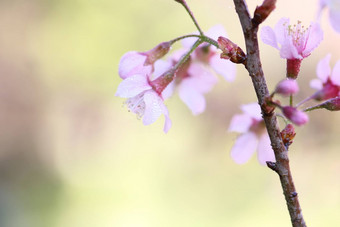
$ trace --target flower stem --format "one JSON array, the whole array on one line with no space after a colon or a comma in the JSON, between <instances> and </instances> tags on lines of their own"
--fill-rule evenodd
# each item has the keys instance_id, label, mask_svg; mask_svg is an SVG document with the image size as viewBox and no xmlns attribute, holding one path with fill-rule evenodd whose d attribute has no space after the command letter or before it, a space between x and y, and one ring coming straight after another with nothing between
<instances>
[{"instance_id":1,"label":"flower stem","mask_svg":"<svg viewBox=\"0 0 340 227\"><path fill-rule=\"evenodd\" d=\"M196 20L193 14L190 9L185 0L182 0L178 2L183 5L183 6L186 10L190 16L195 25L198 30L200 34L201 35L203 36L204 34Z\"/></svg>"}]
</instances>

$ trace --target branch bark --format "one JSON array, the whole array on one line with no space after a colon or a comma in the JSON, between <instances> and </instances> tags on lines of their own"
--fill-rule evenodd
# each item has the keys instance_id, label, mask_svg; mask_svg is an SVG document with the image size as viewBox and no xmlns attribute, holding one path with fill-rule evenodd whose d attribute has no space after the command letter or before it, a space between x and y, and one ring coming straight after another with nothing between
<instances>
[{"instance_id":1,"label":"branch bark","mask_svg":"<svg viewBox=\"0 0 340 227\"><path fill-rule=\"evenodd\" d=\"M306 227L305 221L304 221L301 209L291 173L289 163L288 152L283 144L278 125L276 116L274 111L266 105L265 98L269 96L269 92L267 86L261 64L258 42L258 24L252 22L245 0L234 0L235 7L243 30L247 53L247 61L245 65L252 80L259 104L262 110L262 115L271 141L271 145L275 153L276 163L268 162L268 167L275 171L279 176L281 184L289 212L291 221L293 227Z\"/></svg>"}]
</instances>

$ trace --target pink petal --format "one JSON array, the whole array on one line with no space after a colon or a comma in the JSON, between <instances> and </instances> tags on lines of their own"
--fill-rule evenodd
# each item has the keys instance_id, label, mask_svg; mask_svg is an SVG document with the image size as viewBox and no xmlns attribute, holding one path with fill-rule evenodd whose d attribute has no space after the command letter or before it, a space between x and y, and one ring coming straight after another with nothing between
<instances>
[{"instance_id":1,"label":"pink petal","mask_svg":"<svg viewBox=\"0 0 340 227\"><path fill-rule=\"evenodd\" d=\"M117 91L115 95L121 97L126 98L130 98L135 96L146 90L151 89L151 87L148 83L147 79L145 75L135 75L131 76L122 81L119 85Z\"/></svg>"},{"instance_id":2,"label":"pink petal","mask_svg":"<svg viewBox=\"0 0 340 227\"><path fill-rule=\"evenodd\" d=\"M248 131L251 126L253 121L251 117L249 115L245 114L237 114L239 115L234 115L230 123L230 125L228 129L229 132L235 132L244 133Z\"/></svg>"},{"instance_id":3,"label":"pink petal","mask_svg":"<svg viewBox=\"0 0 340 227\"><path fill-rule=\"evenodd\" d=\"M340 14L339 10L333 9L331 7L329 15L330 21L332 26L336 32L340 32Z\"/></svg>"},{"instance_id":4,"label":"pink petal","mask_svg":"<svg viewBox=\"0 0 340 227\"><path fill-rule=\"evenodd\" d=\"M321 80L317 79L314 79L310 81L310 87L315 89L317 90L321 90L323 88L323 84Z\"/></svg>"},{"instance_id":5,"label":"pink petal","mask_svg":"<svg viewBox=\"0 0 340 227\"><path fill-rule=\"evenodd\" d=\"M264 43L273 47L277 49L279 49L277 42L276 36L273 29L268 26L266 26L261 29L261 35L260 33L261 39Z\"/></svg>"},{"instance_id":6,"label":"pink petal","mask_svg":"<svg viewBox=\"0 0 340 227\"><path fill-rule=\"evenodd\" d=\"M340 86L340 60L338 61L337 61L333 69L331 77L331 80L334 85L336 85Z\"/></svg>"},{"instance_id":7,"label":"pink petal","mask_svg":"<svg viewBox=\"0 0 340 227\"><path fill-rule=\"evenodd\" d=\"M216 54L210 58L210 65L216 72L216 73L221 75L226 79L224 80L230 81L230 82L234 80L236 75L236 65L233 63L225 59L221 59L219 55Z\"/></svg>"},{"instance_id":8,"label":"pink petal","mask_svg":"<svg viewBox=\"0 0 340 227\"><path fill-rule=\"evenodd\" d=\"M238 164L243 164L247 162L251 157L255 151L258 141L257 137L254 133L250 132L241 135L238 137L234 145L231 150L231 158Z\"/></svg>"},{"instance_id":9,"label":"pink petal","mask_svg":"<svg viewBox=\"0 0 340 227\"><path fill-rule=\"evenodd\" d=\"M261 110L259 104L257 103L251 103L249 104L241 105L241 108L244 113L251 117L256 119L257 120L261 120L262 118Z\"/></svg>"},{"instance_id":10,"label":"pink petal","mask_svg":"<svg viewBox=\"0 0 340 227\"><path fill-rule=\"evenodd\" d=\"M193 115L197 115L201 113L205 110L206 104L204 96L199 92L196 89L192 84L193 80L189 78L190 79L184 79L180 85L179 90L179 95L181 99L188 107L191 111L192 111Z\"/></svg>"},{"instance_id":11,"label":"pink petal","mask_svg":"<svg viewBox=\"0 0 340 227\"><path fill-rule=\"evenodd\" d=\"M120 61L119 66L119 74L122 79L126 79L128 77L132 75L139 74L150 74L152 70L152 68L149 64L149 66L144 66L144 63L147 57L135 51L130 51L123 55Z\"/></svg>"},{"instance_id":12,"label":"pink petal","mask_svg":"<svg viewBox=\"0 0 340 227\"><path fill-rule=\"evenodd\" d=\"M309 31L309 35L307 41L306 46L302 54L304 56L302 57L306 57L309 56L312 51L313 50L318 46L323 39L323 32L319 24L317 23L312 23L310 26Z\"/></svg>"},{"instance_id":13,"label":"pink petal","mask_svg":"<svg viewBox=\"0 0 340 227\"><path fill-rule=\"evenodd\" d=\"M173 95L175 87L175 81L173 81L163 90L162 94L162 98L165 100L169 98Z\"/></svg>"},{"instance_id":14,"label":"pink petal","mask_svg":"<svg viewBox=\"0 0 340 227\"><path fill-rule=\"evenodd\" d=\"M228 37L227 34L227 33L223 25L219 24L216 25L212 27L206 32L205 31L206 36L207 36L215 40L217 40L219 36Z\"/></svg>"},{"instance_id":15,"label":"pink petal","mask_svg":"<svg viewBox=\"0 0 340 227\"><path fill-rule=\"evenodd\" d=\"M163 102L163 100L159 97L157 93L151 90L152 91L148 91L144 94L145 110L143 120L144 125L148 125L153 123L162 115L163 111L162 105L164 105Z\"/></svg>"},{"instance_id":16,"label":"pink petal","mask_svg":"<svg viewBox=\"0 0 340 227\"><path fill-rule=\"evenodd\" d=\"M280 52L280 56L281 58L290 59L302 59L302 58L301 54L300 56L297 49L293 43L293 42L291 38L292 37L288 37L282 44Z\"/></svg>"},{"instance_id":17,"label":"pink petal","mask_svg":"<svg viewBox=\"0 0 340 227\"><path fill-rule=\"evenodd\" d=\"M330 62L331 55L329 53L325 58L321 59L318 63L316 72L319 79L324 83L325 83L330 76L331 74L331 69L329 64Z\"/></svg>"},{"instance_id":18,"label":"pink petal","mask_svg":"<svg viewBox=\"0 0 340 227\"><path fill-rule=\"evenodd\" d=\"M160 60L159 60L154 63L154 71L151 78L149 79L152 80L153 80L157 78L172 67L172 63L170 61Z\"/></svg>"},{"instance_id":19,"label":"pink petal","mask_svg":"<svg viewBox=\"0 0 340 227\"><path fill-rule=\"evenodd\" d=\"M270 161L274 162L275 160L275 156L273 151L271 145L270 139L267 133L267 132L262 135L261 136L258 145L258 150L257 157L260 164L265 165L266 165L266 161Z\"/></svg>"},{"instance_id":20,"label":"pink petal","mask_svg":"<svg viewBox=\"0 0 340 227\"><path fill-rule=\"evenodd\" d=\"M206 67L202 64L198 63L192 63L189 68L188 71L189 76L190 74L189 80L192 87L196 90L201 93L206 93L210 91L217 82L217 79L215 75L211 73L211 71Z\"/></svg>"},{"instance_id":21,"label":"pink petal","mask_svg":"<svg viewBox=\"0 0 340 227\"><path fill-rule=\"evenodd\" d=\"M283 44L287 38L287 30L290 22L289 18L281 18L275 26L274 28L274 32L278 43L282 45L284 45Z\"/></svg>"},{"instance_id":22,"label":"pink petal","mask_svg":"<svg viewBox=\"0 0 340 227\"><path fill-rule=\"evenodd\" d=\"M181 39L181 43L184 48L190 49L194 43L199 39L195 37L188 37L190 38L186 38L182 40ZM199 32L197 31L190 34L199 35Z\"/></svg>"}]
</instances>

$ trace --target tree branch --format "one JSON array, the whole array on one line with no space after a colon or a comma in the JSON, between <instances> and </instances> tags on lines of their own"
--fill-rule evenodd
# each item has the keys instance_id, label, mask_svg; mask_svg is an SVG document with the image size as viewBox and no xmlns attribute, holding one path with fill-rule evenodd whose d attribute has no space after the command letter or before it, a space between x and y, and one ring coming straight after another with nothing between
<instances>
[{"instance_id":1,"label":"tree branch","mask_svg":"<svg viewBox=\"0 0 340 227\"><path fill-rule=\"evenodd\" d=\"M272 108L268 108L264 99L270 95L267 86L261 64L259 50L257 34L258 32L258 24L253 24L245 0L234 0L235 7L243 30L246 45L247 55L247 60L246 67L252 80L259 104L262 110L262 114L271 141L271 145L275 153L276 163L269 163L269 167L275 171L279 175L283 191L291 218L292 226L295 227L306 227L305 221L304 221L297 194L292 177L289 164L288 152L283 144L275 113Z\"/></svg>"}]
</instances>

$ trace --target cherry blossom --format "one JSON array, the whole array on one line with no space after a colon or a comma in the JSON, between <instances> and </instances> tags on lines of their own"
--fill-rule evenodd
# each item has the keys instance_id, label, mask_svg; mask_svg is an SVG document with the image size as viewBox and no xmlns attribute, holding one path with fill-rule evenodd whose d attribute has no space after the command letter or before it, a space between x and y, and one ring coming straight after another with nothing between
<instances>
[{"instance_id":1,"label":"cherry blossom","mask_svg":"<svg viewBox=\"0 0 340 227\"><path fill-rule=\"evenodd\" d=\"M132 75L128 77L120 83L117 90L116 95L123 98L127 98L125 103L130 111L136 114L138 118L143 118L143 124L148 125L154 123L162 114L165 116L164 131L166 134L171 126L171 122L168 111L164 103L164 98L163 100L162 94L172 79L170 80L163 74L154 76L154 80L150 81L151 77L147 74L143 73L144 74L138 74ZM167 63L162 65L163 68L155 71L159 74L163 70L163 73L167 68Z\"/></svg>"},{"instance_id":2,"label":"cherry blossom","mask_svg":"<svg viewBox=\"0 0 340 227\"><path fill-rule=\"evenodd\" d=\"M268 26L263 27L261 33L261 38L264 43L269 45L279 50L281 58L290 59L302 59L308 57L315 48L319 45L323 38L323 33L319 24L317 23L313 23L308 27L304 27L299 20L297 25L290 25L290 20L287 18L281 18L274 28L274 29Z\"/></svg>"},{"instance_id":3,"label":"cherry blossom","mask_svg":"<svg viewBox=\"0 0 340 227\"><path fill-rule=\"evenodd\" d=\"M313 98L320 101L325 100L336 97L336 96L340 95L340 60L336 62L336 63L334 67L332 71L331 69L330 64L331 55L329 53L326 57L320 60L317 66L317 75L318 79L315 79L310 82L310 86L318 90L313 96Z\"/></svg>"},{"instance_id":4,"label":"cherry blossom","mask_svg":"<svg viewBox=\"0 0 340 227\"><path fill-rule=\"evenodd\" d=\"M128 52L122 56L122 57L119 64L119 74L122 79L126 79L128 77L132 75L139 74L151 74L154 68L153 67L154 63L159 59L169 52L171 46L171 42L162 42L152 49L146 52L140 52L132 51Z\"/></svg>"},{"instance_id":5,"label":"cherry blossom","mask_svg":"<svg viewBox=\"0 0 340 227\"><path fill-rule=\"evenodd\" d=\"M243 164L247 162L251 157L257 149L257 157L260 164L265 165L267 161L275 161L275 156L270 144L270 140L263 121L260 108L257 103L250 103L252 104L242 105L241 108L244 113L236 115L232 118L228 131L242 133L238 137L231 151L231 157L235 162L239 164Z\"/></svg>"},{"instance_id":6,"label":"cherry blossom","mask_svg":"<svg viewBox=\"0 0 340 227\"><path fill-rule=\"evenodd\" d=\"M327 7L329 10L329 19L331 24L333 28L336 32L340 32L340 1L338 0L320 0L319 3L319 11L318 15L320 18L321 12L322 10Z\"/></svg>"}]
</instances>

